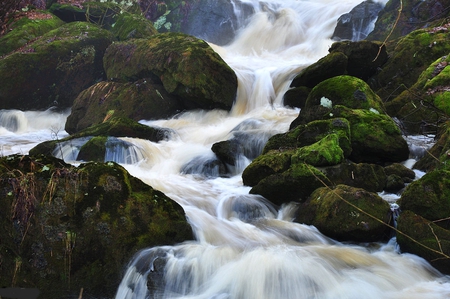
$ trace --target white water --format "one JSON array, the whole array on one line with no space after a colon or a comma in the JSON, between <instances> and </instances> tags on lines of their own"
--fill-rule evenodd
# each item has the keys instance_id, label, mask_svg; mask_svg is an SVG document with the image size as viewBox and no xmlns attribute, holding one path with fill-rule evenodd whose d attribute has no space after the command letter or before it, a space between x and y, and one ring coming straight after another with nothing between
<instances>
[{"instance_id":1,"label":"white water","mask_svg":"<svg viewBox=\"0 0 450 299\"><path fill-rule=\"evenodd\" d=\"M185 164L197 157L212 158L211 144L231 138L238 129L254 134L265 132L269 135L287 131L291 122L299 111L282 107L282 96L294 75L301 69L326 55L336 20L342 14L351 10L360 1L317 1L271 0L260 6L258 1L247 1L255 5L257 13L247 29L243 30L235 42L224 48L214 47L236 72L239 78L238 98L231 112L219 111L196 111L186 113L173 119L141 122L148 125L170 128L176 132L169 140L156 143L130 138L121 139L134 145L144 158L135 163L123 164L129 172L165 194L183 206L197 240L177 245L144 249L131 262L116 295L116 299L171 298L284 299L323 298L450 298L450 283L447 277L442 276L421 259L413 255L397 253L394 239L389 244L372 244L365 246L342 244L326 237L313 227L291 222L296 207L289 204L278 209L260 197L248 194L250 188L242 185L241 172L250 161L242 156L229 178L206 178L199 175L188 175L179 173ZM61 138L67 134L62 130L66 115L52 112L38 113L3 111L3 115L27 114L17 125L8 121L0 131L1 154L25 153L36 144L45 140ZM75 156L65 152L64 159L73 160ZM148 291L146 282L149 276L153 285Z\"/></svg>"}]
</instances>

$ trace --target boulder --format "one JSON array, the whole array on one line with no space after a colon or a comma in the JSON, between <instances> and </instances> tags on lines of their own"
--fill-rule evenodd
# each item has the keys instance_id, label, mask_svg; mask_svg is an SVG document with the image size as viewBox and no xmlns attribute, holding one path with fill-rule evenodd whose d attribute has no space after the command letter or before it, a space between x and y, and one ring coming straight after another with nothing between
<instances>
[{"instance_id":1,"label":"boulder","mask_svg":"<svg viewBox=\"0 0 450 299\"><path fill-rule=\"evenodd\" d=\"M327 236L340 241L370 242L384 240L388 235L388 226L390 215L390 208L389 204L376 194L365 190L344 185L339 185L332 189L328 187L323 187L315 190L305 202L300 205L295 221L301 223L313 225L320 231Z\"/></svg>"},{"instance_id":2,"label":"boulder","mask_svg":"<svg viewBox=\"0 0 450 299\"><path fill-rule=\"evenodd\" d=\"M23 17L8 24L8 33L0 37L0 57L8 54L20 48L25 46L49 31L55 29L64 24L64 22L53 14L43 11L36 10L31 14L24 14Z\"/></svg>"},{"instance_id":3,"label":"boulder","mask_svg":"<svg viewBox=\"0 0 450 299\"><path fill-rule=\"evenodd\" d=\"M396 238L400 248L401 252L414 254L423 258L431 264L435 268L445 274L450 274L450 261L449 257L450 253L450 231L441 227L434 222L424 218L417 214L411 211L403 211L398 218L398 229L399 231ZM430 268L430 272L435 270Z\"/></svg>"},{"instance_id":4,"label":"boulder","mask_svg":"<svg viewBox=\"0 0 450 299\"><path fill-rule=\"evenodd\" d=\"M403 211L409 210L430 221L434 221L438 225L447 229L450 224L450 187L450 171L445 169L440 170L435 170L425 174L424 176L407 186L400 199L397 203Z\"/></svg>"},{"instance_id":5,"label":"boulder","mask_svg":"<svg viewBox=\"0 0 450 299\"><path fill-rule=\"evenodd\" d=\"M163 33L144 39L138 39L112 44L107 50L104 57L104 65L108 79L123 82L134 82L140 79L150 78L157 83L161 82L167 92L172 95L179 97L185 107L192 109L198 108L205 109L230 109L235 99L237 88L237 78L234 72L210 46L204 41L191 36L179 33Z\"/></svg>"},{"instance_id":6,"label":"boulder","mask_svg":"<svg viewBox=\"0 0 450 299\"><path fill-rule=\"evenodd\" d=\"M391 162L402 162L408 159L409 155L409 149L407 143L403 137L402 133L397 125L389 116L379 113L375 110L355 109L350 109L344 106L337 105L330 110L330 117L346 118L350 123L351 141L352 152L348 158L354 162L380 163Z\"/></svg>"},{"instance_id":7,"label":"boulder","mask_svg":"<svg viewBox=\"0 0 450 299\"><path fill-rule=\"evenodd\" d=\"M323 173L313 166L302 163L298 164L292 164L289 169L281 173L277 173L267 176L256 184L250 191L251 194L257 194L261 195L276 205L280 206L284 203L305 201L312 192L318 188L323 186L327 186L332 183L327 179Z\"/></svg>"},{"instance_id":8,"label":"boulder","mask_svg":"<svg viewBox=\"0 0 450 299\"><path fill-rule=\"evenodd\" d=\"M36 40L12 54L0 59L0 105L0 109L44 110L52 106L63 108L70 107L78 94L83 90L104 77L104 72L102 62L104 52L114 39L111 33L93 24L78 22L74 22L59 27L48 32Z\"/></svg>"},{"instance_id":9,"label":"boulder","mask_svg":"<svg viewBox=\"0 0 450 299\"><path fill-rule=\"evenodd\" d=\"M22 156L15 155L0 158L0 209L1 237L0 253L2 264L0 268L0 285L40 289L43 298L66 298L78 297L81 288L85 297L113 297L121 280L124 266L138 250L163 244L173 244L193 239L192 229L186 220L185 213L179 205L163 194L133 177L121 166L113 162L103 163L87 163L76 167L66 164L61 160L45 156Z\"/></svg>"},{"instance_id":10,"label":"boulder","mask_svg":"<svg viewBox=\"0 0 450 299\"><path fill-rule=\"evenodd\" d=\"M382 166L376 164L362 163L354 163L350 161L346 161L337 165L323 168L324 173L334 185L347 185L352 187L365 189L366 191L373 192L381 192L385 188L387 176Z\"/></svg>"},{"instance_id":11,"label":"boulder","mask_svg":"<svg viewBox=\"0 0 450 299\"><path fill-rule=\"evenodd\" d=\"M371 1L364 1L358 5L353 8L350 12L343 15L339 17L333 34L331 38L334 40L348 40L355 41L364 40L371 31L373 30L374 24L378 17L378 14L383 7L382 3Z\"/></svg>"},{"instance_id":12,"label":"boulder","mask_svg":"<svg viewBox=\"0 0 450 299\"><path fill-rule=\"evenodd\" d=\"M80 131L90 126L102 123L105 118L110 116L130 118L136 121L166 118L171 116L183 110L184 106L180 102L177 97L166 92L161 83L155 83L151 78L146 78L131 82L127 82L123 83L119 82L104 81L97 83L82 91L75 99L70 114L67 118L65 129L68 133L72 134Z\"/></svg>"},{"instance_id":13,"label":"boulder","mask_svg":"<svg viewBox=\"0 0 450 299\"><path fill-rule=\"evenodd\" d=\"M333 106L340 105L355 109L373 109L381 113L384 111L384 106L381 100L362 79L351 76L344 75L334 77L323 81L314 87L308 96L305 106L300 112L298 117L292 123L290 127L291 129L300 124L304 124L314 120L321 119L329 115Z\"/></svg>"}]
</instances>

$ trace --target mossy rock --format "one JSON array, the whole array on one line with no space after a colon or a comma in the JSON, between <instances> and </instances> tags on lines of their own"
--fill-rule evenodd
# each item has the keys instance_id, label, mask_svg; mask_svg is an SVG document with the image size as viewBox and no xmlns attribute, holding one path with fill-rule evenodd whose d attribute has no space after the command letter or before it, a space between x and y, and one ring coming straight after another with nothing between
<instances>
[{"instance_id":1,"label":"mossy rock","mask_svg":"<svg viewBox=\"0 0 450 299\"><path fill-rule=\"evenodd\" d=\"M442 221L436 221L438 220L449 219L450 215L450 170L434 170L424 175L424 176L407 186L398 203L403 211L409 210L430 221L435 221L436 224L447 228L450 223L448 220Z\"/></svg>"},{"instance_id":2,"label":"mossy rock","mask_svg":"<svg viewBox=\"0 0 450 299\"><path fill-rule=\"evenodd\" d=\"M145 78L134 82L122 83L118 82L104 81L97 83L82 91L75 99L70 114L67 119L65 126L65 130L72 134L80 131L90 126L102 123L104 119L112 114L115 117L123 117L132 119L136 121L166 118L174 115L185 109L178 98L166 92L164 88L160 83L156 83L149 78Z\"/></svg>"},{"instance_id":3,"label":"mossy rock","mask_svg":"<svg viewBox=\"0 0 450 299\"><path fill-rule=\"evenodd\" d=\"M391 115L395 115L400 120L407 131L411 134L435 134L442 120L450 117L450 82L450 68L448 65L450 62L450 57L447 55L436 60L426 69L421 73L416 83L410 88L404 91L394 99L386 104L386 109Z\"/></svg>"},{"instance_id":4,"label":"mossy rock","mask_svg":"<svg viewBox=\"0 0 450 299\"><path fill-rule=\"evenodd\" d=\"M277 150L294 149L310 145L317 142L328 135L336 133L339 137L339 143L344 152L344 156L348 156L352 151L350 139L350 124L345 118L335 118L331 119L313 121L307 124L296 127L285 133L277 134L271 137L266 144L262 153L266 153L271 150Z\"/></svg>"},{"instance_id":5,"label":"mossy rock","mask_svg":"<svg viewBox=\"0 0 450 299\"><path fill-rule=\"evenodd\" d=\"M186 107L208 109L218 108L223 109L230 109L235 99L237 88L237 78L234 72L210 46L204 41L191 36L179 33L165 33L152 36L146 39L140 39L112 44L108 49L104 57L104 65L108 78L125 82L132 82L144 78L151 78L162 83L168 93L180 97Z\"/></svg>"},{"instance_id":6,"label":"mossy rock","mask_svg":"<svg viewBox=\"0 0 450 299\"><path fill-rule=\"evenodd\" d=\"M403 211L398 218L398 230L403 233L397 233L397 242L402 252L415 254L425 259L434 267L445 274L450 274L450 262L448 258L450 254L450 231L439 226L434 222L427 219L411 211Z\"/></svg>"},{"instance_id":7,"label":"mossy rock","mask_svg":"<svg viewBox=\"0 0 450 299\"><path fill-rule=\"evenodd\" d=\"M0 105L2 109L40 110L54 106L65 108L72 106L73 101L80 92L98 80L103 78L104 74L102 63L103 54L114 38L109 32L89 23L74 22L59 27L48 32L22 49L0 60Z\"/></svg>"},{"instance_id":8,"label":"mossy rock","mask_svg":"<svg viewBox=\"0 0 450 299\"><path fill-rule=\"evenodd\" d=\"M339 136L336 134L330 134L313 144L299 148L291 158L293 164L303 162L312 165L316 167L325 166L335 165L343 162L345 158L343 149L339 146Z\"/></svg>"},{"instance_id":9,"label":"mossy rock","mask_svg":"<svg viewBox=\"0 0 450 299\"><path fill-rule=\"evenodd\" d=\"M344 106L337 105L330 110L330 114L333 117L346 118L350 124L352 154L348 158L354 162L382 163L387 162L401 162L407 160L409 156L409 149L407 143L403 137L401 131L397 125L390 117L375 110L355 109L350 109Z\"/></svg>"},{"instance_id":10,"label":"mossy rock","mask_svg":"<svg viewBox=\"0 0 450 299\"><path fill-rule=\"evenodd\" d=\"M310 88L314 88L316 85L325 80L333 77L346 74L348 59L344 53L340 52L334 52L336 53L331 53L312 64L301 71L293 80L290 86L293 87L298 87L302 86Z\"/></svg>"},{"instance_id":11,"label":"mossy rock","mask_svg":"<svg viewBox=\"0 0 450 299\"><path fill-rule=\"evenodd\" d=\"M13 23L8 25L9 32L4 35L0 38L0 56L8 54L26 45L51 30L55 29L64 24L64 22L53 14L43 11L34 10L32 17L27 15L27 14Z\"/></svg>"},{"instance_id":12,"label":"mossy rock","mask_svg":"<svg viewBox=\"0 0 450 299\"><path fill-rule=\"evenodd\" d=\"M347 58L346 75L353 76L366 81L376 74L379 70L388 60L388 55L385 47L382 43L364 40L355 42L345 41L333 43L329 50L330 54L343 53Z\"/></svg>"},{"instance_id":13,"label":"mossy rock","mask_svg":"<svg viewBox=\"0 0 450 299\"><path fill-rule=\"evenodd\" d=\"M253 186L257 185L260 181L269 176L277 173L281 173L289 169L291 162L291 158L295 151L293 150L272 150L262 155L261 155L252 161L244 170L242 174L243 184L247 186Z\"/></svg>"},{"instance_id":14,"label":"mossy rock","mask_svg":"<svg viewBox=\"0 0 450 299\"><path fill-rule=\"evenodd\" d=\"M435 169L446 168L446 165L450 165L450 127L448 122L442 126L442 131L436 137L437 141L425 154L413 167L422 171L429 172Z\"/></svg>"},{"instance_id":15,"label":"mossy rock","mask_svg":"<svg viewBox=\"0 0 450 299\"><path fill-rule=\"evenodd\" d=\"M257 194L261 195L276 205L280 205L291 202L300 202L306 200L311 193L316 189L325 185L329 185L332 183L325 176L323 173L313 166L302 163L290 165L289 169L281 173L277 173L268 176L258 182L250 191L251 194Z\"/></svg>"},{"instance_id":16,"label":"mossy rock","mask_svg":"<svg viewBox=\"0 0 450 299\"><path fill-rule=\"evenodd\" d=\"M385 240L388 235L388 228L390 207L389 204L376 194L365 190L344 185L339 185L332 189L325 187L320 188L313 192L308 200L300 206L295 222L313 225L320 231L327 236L340 241L346 241L369 242Z\"/></svg>"},{"instance_id":17,"label":"mossy rock","mask_svg":"<svg viewBox=\"0 0 450 299\"><path fill-rule=\"evenodd\" d=\"M106 149L106 145L108 137L104 136L98 136L90 138L81 148L78 155L76 161L83 161L88 162L86 161L99 162L105 162Z\"/></svg>"},{"instance_id":18,"label":"mossy rock","mask_svg":"<svg viewBox=\"0 0 450 299\"><path fill-rule=\"evenodd\" d=\"M343 75L334 77L321 82L313 88L308 96L305 106L300 112L298 117L291 123L291 129L300 124L304 124L314 120L328 118L333 106L340 105L355 109L373 109L383 114L384 106L381 100L372 90L367 83L360 79L352 76Z\"/></svg>"},{"instance_id":19,"label":"mossy rock","mask_svg":"<svg viewBox=\"0 0 450 299\"><path fill-rule=\"evenodd\" d=\"M388 175L397 175L402 178L408 181L409 180L414 180L416 176L415 172L401 163L393 163L383 168L387 176Z\"/></svg>"},{"instance_id":20,"label":"mossy rock","mask_svg":"<svg viewBox=\"0 0 450 299\"><path fill-rule=\"evenodd\" d=\"M42 156L33 157L15 155L0 158L0 222L2 226L0 253L3 262L0 267L0 284L9 286L15 276L14 287L38 288L44 298L65 298L78 296L80 288L84 289L83 296L94 297L113 297L122 277L124 267L137 251L147 247L179 243L193 238L191 226L187 223L183 209L176 203L161 193L128 174L124 168L115 163L89 163L74 167L54 158Z\"/></svg>"},{"instance_id":21,"label":"mossy rock","mask_svg":"<svg viewBox=\"0 0 450 299\"><path fill-rule=\"evenodd\" d=\"M49 12L50 12L58 17L65 22L69 23L72 22L85 22L87 21L86 14L86 10L77 6L69 4L54 3L48 8Z\"/></svg>"},{"instance_id":22,"label":"mossy rock","mask_svg":"<svg viewBox=\"0 0 450 299\"><path fill-rule=\"evenodd\" d=\"M283 105L290 107L294 107L301 108L301 109L305 106L307 98L311 90L312 89L304 86L299 86L301 87L296 87L292 88L287 91L286 92L283 97Z\"/></svg>"},{"instance_id":23,"label":"mossy rock","mask_svg":"<svg viewBox=\"0 0 450 299\"><path fill-rule=\"evenodd\" d=\"M115 34L116 38L120 41L124 41L133 38L145 38L153 35L158 33L158 32L153 25L153 23L146 19L143 15L139 14L132 14L127 12L123 12L116 17L116 21L113 26L110 30Z\"/></svg>"},{"instance_id":24,"label":"mossy rock","mask_svg":"<svg viewBox=\"0 0 450 299\"><path fill-rule=\"evenodd\" d=\"M450 53L450 37L447 32L447 29L442 27L435 27L431 28L417 30L412 32L398 40L393 50L390 58L377 75L371 84L372 89L376 91L379 96L388 102L394 99L404 91L412 87L417 81L422 73L435 61L441 57ZM390 109L389 114L396 117L396 110Z\"/></svg>"},{"instance_id":25,"label":"mossy rock","mask_svg":"<svg viewBox=\"0 0 450 299\"><path fill-rule=\"evenodd\" d=\"M335 185L347 185L352 187L365 189L366 191L373 192L381 192L385 187L387 176L382 166L376 164L362 163L355 163L347 161L337 165L323 168L322 170L329 180Z\"/></svg>"}]
</instances>

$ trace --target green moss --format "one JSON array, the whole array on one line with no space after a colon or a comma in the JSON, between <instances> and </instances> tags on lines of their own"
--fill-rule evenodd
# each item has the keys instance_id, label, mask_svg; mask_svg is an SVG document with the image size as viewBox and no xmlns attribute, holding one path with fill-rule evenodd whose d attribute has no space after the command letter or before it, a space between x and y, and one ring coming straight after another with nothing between
<instances>
[{"instance_id":1,"label":"green moss","mask_svg":"<svg viewBox=\"0 0 450 299\"><path fill-rule=\"evenodd\" d=\"M105 145L107 140L107 136L98 136L92 138L81 147L78 155L77 160L82 161L104 162L106 150Z\"/></svg>"},{"instance_id":2,"label":"green moss","mask_svg":"<svg viewBox=\"0 0 450 299\"><path fill-rule=\"evenodd\" d=\"M144 38L158 33L151 22L141 15L127 13L127 11L117 16L116 21L111 29L111 30L120 41L123 41L132 38Z\"/></svg>"},{"instance_id":3,"label":"green moss","mask_svg":"<svg viewBox=\"0 0 450 299\"><path fill-rule=\"evenodd\" d=\"M47 12L41 11L35 11L34 13L40 18L34 19L29 19L28 17L24 17L13 23L8 26L11 31L0 38L0 56L7 54L23 46L41 36L47 32L56 28L64 24L64 22L55 16Z\"/></svg>"},{"instance_id":4,"label":"green moss","mask_svg":"<svg viewBox=\"0 0 450 299\"><path fill-rule=\"evenodd\" d=\"M303 162L315 166L324 166L335 165L342 162L344 159L344 153L339 144L339 136L336 134L330 134L317 142L311 145L300 148L295 153L292 157L292 164Z\"/></svg>"}]
</instances>

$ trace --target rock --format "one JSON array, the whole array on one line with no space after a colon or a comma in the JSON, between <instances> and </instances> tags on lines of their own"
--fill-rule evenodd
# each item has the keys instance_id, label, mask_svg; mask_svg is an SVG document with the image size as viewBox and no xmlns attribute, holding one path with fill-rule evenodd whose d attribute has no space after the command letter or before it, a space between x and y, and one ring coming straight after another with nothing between
<instances>
[{"instance_id":1,"label":"rock","mask_svg":"<svg viewBox=\"0 0 450 299\"><path fill-rule=\"evenodd\" d=\"M42 156L13 156L0 158L0 221L2 228L0 235L2 242L0 253L2 263L0 279L0 285L11 285L11 279L16 287L38 288L44 298L57 298L78 296L80 288L84 289L83 296L94 297L113 297L123 274L123 267L137 251L143 248L164 244L173 244L193 239L192 230L181 207L162 193L154 189L128 174L124 168L112 162L82 164L78 167L71 166L58 159ZM8 171L15 168L22 171Z\"/></svg>"},{"instance_id":2,"label":"rock","mask_svg":"<svg viewBox=\"0 0 450 299\"><path fill-rule=\"evenodd\" d=\"M287 91L286 92L283 97L283 105L294 108L295 107L302 109L305 105L309 93L310 93L311 89L307 87L303 86L299 86L301 87L296 87L292 88Z\"/></svg>"},{"instance_id":3,"label":"rock","mask_svg":"<svg viewBox=\"0 0 450 299\"><path fill-rule=\"evenodd\" d=\"M325 166L335 165L341 163L345 159L343 150L340 146L339 141L339 136L336 134L330 134L313 144L302 147L297 150L292 156L292 163L298 163L303 162L316 167Z\"/></svg>"},{"instance_id":4,"label":"rock","mask_svg":"<svg viewBox=\"0 0 450 299\"><path fill-rule=\"evenodd\" d=\"M404 188L406 184L411 183L415 178L415 172L402 164L398 163L394 163L385 167L384 170L387 176L385 191L393 193L398 193Z\"/></svg>"},{"instance_id":5,"label":"rock","mask_svg":"<svg viewBox=\"0 0 450 299\"><path fill-rule=\"evenodd\" d=\"M302 203L298 211L295 221L299 223L304 223L309 225L313 225L320 231L327 236L340 241L370 242L384 240L388 234L388 226L390 209L389 204L376 194L365 190L344 185L339 185L332 189L325 187L320 188L314 191L306 202Z\"/></svg>"},{"instance_id":6,"label":"rock","mask_svg":"<svg viewBox=\"0 0 450 299\"><path fill-rule=\"evenodd\" d=\"M371 1L365 1L360 4L354 7L350 12L343 15L338 18L338 21L333 34L331 38L334 40L346 40L355 41L364 40L371 31L373 30L374 24L378 17L378 14L383 7L382 3Z\"/></svg>"},{"instance_id":7,"label":"rock","mask_svg":"<svg viewBox=\"0 0 450 299\"><path fill-rule=\"evenodd\" d=\"M381 70L383 66L388 60L388 55L385 46L378 42L364 41L354 42L344 41L342 42L337 42L332 45L329 50L331 54L340 52L346 55L348 59L347 66L347 75L356 77L365 81L367 81Z\"/></svg>"},{"instance_id":8,"label":"rock","mask_svg":"<svg viewBox=\"0 0 450 299\"><path fill-rule=\"evenodd\" d=\"M145 38L153 35L158 33L158 32L150 21L146 19L143 15L139 14L134 14L126 12L117 15L114 25L110 30L116 37L120 41L124 41L133 38Z\"/></svg>"},{"instance_id":9,"label":"rock","mask_svg":"<svg viewBox=\"0 0 450 299\"><path fill-rule=\"evenodd\" d=\"M402 123L402 125L409 134L435 134L442 120L450 115L450 107L448 99L450 92L450 87L448 83L450 79L448 75L449 68L450 57L446 55L436 60L426 69L421 73L418 79L411 88L404 91L394 99L387 103L386 107L391 114L396 116Z\"/></svg>"},{"instance_id":10,"label":"rock","mask_svg":"<svg viewBox=\"0 0 450 299\"><path fill-rule=\"evenodd\" d=\"M401 162L407 160L409 156L409 149L407 143L403 137L402 133L394 121L387 115L377 113L375 110L355 109L349 109L343 106L338 105L331 109L330 114L334 117L346 118L350 122L351 142L352 152L348 158L354 162L380 163L391 162Z\"/></svg>"},{"instance_id":11,"label":"rock","mask_svg":"<svg viewBox=\"0 0 450 299\"><path fill-rule=\"evenodd\" d=\"M61 26L48 32L19 51L7 56L0 60L0 107L2 109L43 110L53 106L64 108L72 106L73 101L80 92L97 81L102 79L104 75L102 63L103 54L114 38L109 32L89 23L75 22Z\"/></svg>"},{"instance_id":12,"label":"rock","mask_svg":"<svg viewBox=\"0 0 450 299\"><path fill-rule=\"evenodd\" d=\"M435 169L445 168L448 163L450 159L450 129L448 121L442 126L441 131L436 137L437 141L425 154L418 162L413 165L414 169L418 169L425 172L430 172Z\"/></svg>"},{"instance_id":13,"label":"rock","mask_svg":"<svg viewBox=\"0 0 450 299\"><path fill-rule=\"evenodd\" d=\"M374 109L380 113L384 112L384 106L381 100L364 81L355 77L346 76L337 76L323 81L314 87L308 96L305 106L300 112L298 117L292 123L290 127L291 129L300 124L304 124L314 120L323 119L324 117L329 117L332 107L336 105L343 105L350 108L359 109Z\"/></svg>"},{"instance_id":14,"label":"rock","mask_svg":"<svg viewBox=\"0 0 450 299\"><path fill-rule=\"evenodd\" d=\"M323 168L324 173L334 185L347 185L352 187L365 189L366 191L373 192L381 192L385 187L387 176L382 166L376 164L360 163L355 163L349 161L330 167Z\"/></svg>"},{"instance_id":15,"label":"rock","mask_svg":"<svg viewBox=\"0 0 450 299\"><path fill-rule=\"evenodd\" d=\"M388 175L386 179L386 185L385 190L390 193L397 193L402 189L405 187L405 181L399 176L395 174L390 174L392 175Z\"/></svg>"},{"instance_id":16,"label":"rock","mask_svg":"<svg viewBox=\"0 0 450 299\"><path fill-rule=\"evenodd\" d=\"M199 175L205 178L209 178L226 177L230 174L228 169L226 165L220 160L216 157L201 156L197 156L187 163L180 168L180 173L185 174Z\"/></svg>"},{"instance_id":17,"label":"rock","mask_svg":"<svg viewBox=\"0 0 450 299\"><path fill-rule=\"evenodd\" d=\"M392 116L397 116L398 110L407 103L389 103L404 91L410 89L417 81L421 73L425 70L434 62L441 57L450 53L450 38L447 33L448 29L447 27L435 27L413 31L400 39L394 44L395 48L390 51L391 56L387 62L383 66L381 71L371 80L370 84L372 88L381 98L386 99L385 103L387 113Z\"/></svg>"},{"instance_id":18,"label":"rock","mask_svg":"<svg viewBox=\"0 0 450 299\"><path fill-rule=\"evenodd\" d=\"M403 211L409 210L430 221L435 221L436 224L447 229L450 224L450 190L448 186L450 186L450 171L444 169L442 170L434 170L424 175L424 176L408 185L402 195L399 201L397 201Z\"/></svg>"},{"instance_id":19,"label":"rock","mask_svg":"<svg viewBox=\"0 0 450 299\"><path fill-rule=\"evenodd\" d=\"M104 81L97 83L82 91L74 101L71 112L67 119L65 126L65 130L69 133L73 134L90 126L102 123L104 119L112 114L114 117L124 117L132 119L136 121L166 118L171 116L185 109L177 97L166 92L161 83L155 83L151 78L145 78L132 82L122 83L118 82Z\"/></svg>"},{"instance_id":20,"label":"rock","mask_svg":"<svg viewBox=\"0 0 450 299\"><path fill-rule=\"evenodd\" d=\"M420 256L426 260L435 268L445 274L450 274L450 264L448 256L450 255L450 231L439 226L435 223L424 218L411 211L403 211L398 218L398 230L402 233L397 233L397 242L400 246L400 250L405 253L411 253ZM430 267L429 272L435 272L436 270Z\"/></svg>"},{"instance_id":21,"label":"rock","mask_svg":"<svg viewBox=\"0 0 450 299\"><path fill-rule=\"evenodd\" d=\"M192 109L196 108L207 109L230 109L235 99L237 88L237 78L234 72L207 43L192 36L178 33L165 33L152 36L147 39L140 39L112 44L105 53L104 64L108 79L124 82L132 82L145 78L150 78L156 82L161 82L167 92L172 95L179 97L182 101L184 106Z\"/></svg>"},{"instance_id":22,"label":"rock","mask_svg":"<svg viewBox=\"0 0 450 299\"><path fill-rule=\"evenodd\" d=\"M85 22L87 21L86 14L86 10L77 6L69 4L54 3L50 6L49 11L52 13L57 16L62 20L67 23L74 22Z\"/></svg>"},{"instance_id":23,"label":"rock","mask_svg":"<svg viewBox=\"0 0 450 299\"><path fill-rule=\"evenodd\" d=\"M295 151L293 150L271 150L253 160L244 170L242 174L243 184L247 186L254 186L258 184L261 180L274 174L281 173L289 169L291 162L291 158Z\"/></svg>"},{"instance_id":24,"label":"rock","mask_svg":"<svg viewBox=\"0 0 450 299\"><path fill-rule=\"evenodd\" d=\"M25 14L22 18L9 24L8 27L9 32L0 38L0 56L3 56L25 46L49 31L55 29L64 24L64 22L53 14L43 11L39 11L33 11L33 15L29 15Z\"/></svg>"},{"instance_id":25,"label":"rock","mask_svg":"<svg viewBox=\"0 0 450 299\"><path fill-rule=\"evenodd\" d=\"M325 80L336 76L343 75L346 73L347 66L348 62L348 58L345 54L340 51L338 51L329 54L321 59L302 70L293 80L290 86L293 87L299 87L304 86L310 88L314 88L316 85Z\"/></svg>"},{"instance_id":26,"label":"rock","mask_svg":"<svg viewBox=\"0 0 450 299\"><path fill-rule=\"evenodd\" d=\"M270 175L263 179L250 190L250 194L257 194L261 195L276 205L280 205L294 201L294 202L305 201L314 190L325 185L330 185L330 182L321 171L310 165L301 163L299 164L292 164L289 169L283 172Z\"/></svg>"}]
</instances>

